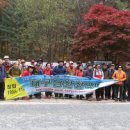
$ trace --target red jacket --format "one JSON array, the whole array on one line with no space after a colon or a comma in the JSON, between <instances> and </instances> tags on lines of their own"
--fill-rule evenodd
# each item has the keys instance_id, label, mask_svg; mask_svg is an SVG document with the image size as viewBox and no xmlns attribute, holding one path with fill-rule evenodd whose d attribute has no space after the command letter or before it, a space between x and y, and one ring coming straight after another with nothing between
<instances>
[{"instance_id":1,"label":"red jacket","mask_svg":"<svg viewBox=\"0 0 130 130\"><path fill-rule=\"evenodd\" d=\"M84 77L84 72L79 70L76 70L76 76L83 77Z\"/></svg>"},{"instance_id":2,"label":"red jacket","mask_svg":"<svg viewBox=\"0 0 130 130\"><path fill-rule=\"evenodd\" d=\"M53 75L52 70L50 69L44 69L43 72L45 75Z\"/></svg>"},{"instance_id":3,"label":"red jacket","mask_svg":"<svg viewBox=\"0 0 130 130\"><path fill-rule=\"evenodd\" d=\"M24 72L20 75L23 76L28 76L33 75L27 70L23 71Z\"/></svg>"}]
</instances>

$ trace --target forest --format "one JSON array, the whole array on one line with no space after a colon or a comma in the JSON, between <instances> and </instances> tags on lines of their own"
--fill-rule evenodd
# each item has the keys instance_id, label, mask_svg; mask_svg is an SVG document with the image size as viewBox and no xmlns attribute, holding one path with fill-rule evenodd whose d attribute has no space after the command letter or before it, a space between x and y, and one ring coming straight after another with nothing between
<instances>
[{"instance_id":1,"label":"forest","mask_svg":"<svg viewBox=\"0 0 130 130\"><path fill-rule=\"evenodd\" d=\"M130 15L129 11L130 7L130 0L0 0L0 56L9 55L13 59L20 58L24 58L27 60L32 59L41 58L45 61L56 61L60 59L65 60L72 60L74 61L79 60L83 61L90 60L117 60L121 57L117 57L122 54L122 60L127 60L129 55L130 27ZM105 23L104 18L106 21ZM99 53L102 52L102 54Z\"/></svg>"}]
</instances>

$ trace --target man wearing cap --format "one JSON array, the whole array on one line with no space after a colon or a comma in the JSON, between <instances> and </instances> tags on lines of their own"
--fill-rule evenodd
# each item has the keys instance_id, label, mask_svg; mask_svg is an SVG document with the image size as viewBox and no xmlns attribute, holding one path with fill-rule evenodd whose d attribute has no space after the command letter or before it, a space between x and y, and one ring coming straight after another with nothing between
<instances>
[{"instance_id":1,"label":"man wearing cap","mask_svg":"<svg viewBox=\"0 0 130 130\"><path fill-rule=\"evenodd\" d=\"M7 73L8 73L9 70L11 66L9 58L9 56L4 56L4 63L3 64Z\"/></svg>"},{"instance_id":2,"label":"man wearing cap","mask_svg":"<svg viewBox=\"0 0 130 130\"><path fill-rule=\"evenodd\" d=\"M53 71L53 75L63 75L67 74L67 72L64 66L64 61L60 60L59 62L58 60L58 66L54 67ZM58 98L58 97L61 98L63 97L63 94L55 93L55 97Z\"/></svg>"},{"instance_id":3,"label":"man wearing cap","mask_svg":"<svg viewBox=\"0 0 130 130\"><path fill-rule=\"evenodd\" d=\"M73 64L73 61L70 61L69 64L69 68L68 66L66 70L68 74L74 76L76 72L76 69Z\"/></svg>"},{"instance_id":4,"label":"man wearing cap","mask_svg":"<svg viewBox=\"0 0 130 130\"><path fill-rule=\"evenodd\" d=\"M27 68L25 64L25 60L23 58L21 61L21 65L20 63L19 67L21 71L22 72L26 70Z\"/></svg>"},{"instance_id":5,"label":"man wearing cap","mask_svg":"<svg viewBox=\"0 0 130 130\"><path fill-rule=\"evenodd\" d=\"M35 66L35 60L33 58L31 61L31 65L34 66Z\"/></svg>"},{"instance_id":6,"label":"man wearing cap","mask_svg":"<svg viewBox=\"0 0 130 130\"><path fill-rule=\"evenodd\" d=\"M128 93L128 99L126 100L130 101L130 64L129 62L126 66L126 76L127 78L125 82L125 86L126 90L125 89L124 91L124 95L123 93L124 96L124 100L126 97L125 98L126 91L127 89Z\"/></svg>"},{"instance_id":7,"label":"man wearing cap","mask_svg":"<svg viewBox=\"0 0 130 130\"><path fill-rule=\"evenodd\" d=\"M118 81L115 86L115 101L118 101L118 94L120 94L119 99L119 101L123 101L123 94L124 82L126 79L126 73L122 70L122 66L118 66L118 70L115 72L114 73L112 77L114 79L118 80Z\"/></svg>"},{"instance_id":8,"label":"man wearing cap","mask_svg":"<svg viewBox=\"0 0 130 130\"><path fill-rule=\"evenodd\" d=\"M67 63L68 62L64 61L64 68L67 69Z\"/></svg>"},{"instance_id":9,"label":"man wearing cap","mask_svg":"<svg viewBox=\"0 0 130 130\"><path fill-rule=\"evenodd\" d=\"M1 58L0 61L0 100L4 100L4 87L5 89L4 81L7 76L5 69L3 65L3 62Z\"/></svg>"}]
</instances>

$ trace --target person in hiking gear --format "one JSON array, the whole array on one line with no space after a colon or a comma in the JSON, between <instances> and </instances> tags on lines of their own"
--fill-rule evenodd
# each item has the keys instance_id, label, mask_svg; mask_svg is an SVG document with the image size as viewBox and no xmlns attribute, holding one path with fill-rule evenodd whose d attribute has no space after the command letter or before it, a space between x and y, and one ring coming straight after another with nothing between
<instances>
[{"instance_id":1,"label":"person in hiking gear","mask_svg":"<svg viewBox=\"0 0 130 130\"><path fill-rule=\"evenodd\" d=\"M34 67L30 65L29 65L26 70L23 71L20 76L22 77L31 76L34 70ZM29 98L32 99L32 95L28 96L30 97L26 96L22 98L25 100L28 100Z\"/></svg>"},{"instance_id":2,"label":"person in hiking gear","mask_svg":"<svg viewBox=\"0 0 130 130\"><path fill-rule=\"evenodd\" d=\"M3 65L3 61L4 60L0 59L0 100L4 100L4 94L5 84L4 81L6 77L7 79L7 76L5 68Z\"/></svg>"},{"instance_id":3,"label":"person in hiking gear","mask_svg":"<svg viewBox=\"0 0 130 130\"><path fill-rule=\"evenodd\" d=\"M8 77L8 72L11 66L11 63L9 59L9 56L4 56L4 60L3 65L5 69L7 75Z\"/></svg>"},{"instance_id":4,"label":"person in hiking gear","mask_svg":"<svg viewBox=\"0 0 130 130\"><path fill-rule=\"evenodd\" d=\"M89 78L89 79L93 78L93 67L90 63L88 66L87 64L87 68L84 72L84 77ZM90 94L86 94L86 99L90 99L92 97L93 93L88 93Z\"/></svg>"},{"instance_id":5,"label":"person in hiking gear","mask_svg":"<svg viewBox=\"0 0 130 130\"><path fill-rule=\"evenodd\" d=\"M8 76L9 78L14 77L19 77L21 74L21 70L20 70L17 62L14 62L12 67L9 69Z\"/></svg>"},{"instance_id":6,"label":"person in hiking gear","mask_svg":"<svg viewBox=\"0 0 130 130\"><path fill-rule=\"evenodd\" d=\"M128 92L128 96L127 100L130 101L130 64L129 62L126 66L126 76L127 78L125 82L125 87L126 89L124 91L124 99L126 99L125 95L126 97L126 92Z\"/></svg>"},{"instance_id":7,"label":"person in hiking gear","mask_svg":"<svg viewBox=\"0 0 130 130\"><path fill-rule=\"evenodd\" d=\"M107 64L103 63L102 65L102 69L104 74L104 79L109 79L109 73ZM101 88L101 90L103 94L102 98L103 97L104 100L104 94L105 96L105 100L109 100L108 99L109 88L110 86L106 87Z\"/></svg>"},{"instance_id":8,"label":"person in hiking gear","mask_svg":"<svg viewBox=\"0 0 130 130\"><path fill-rule=\"evenodd\" d=\"M33 72L34 75L43 75L43 71L40 66L42 65L38 63L35 65L35 68ZM34 95L37 99L41 99L41 92L36 93L38 94L34 94Z\"/></svg>"},{"instance_id":9,"label":"person in hiking gear","mask_svg":"<svg viewBox=\"0 0 130 130\"><path fill-rule=\"evenodd\" d=\"M115 98L114 93L115 89L114 91L115 87L115 83L113 86L112 84L109 88L108 86L108 99L111 99L111 97L114 101ZM108 75L109 79L112 79L112 76L116 70L115 69L115 64L111 64L110 68L108 70Z\"/></svg>"},{"instance_id":10,"label":"person in hiking gear","mask_svg":"<svg viewBox=\"0 0 130 130\"><path fill-rule=\"evenodd\" d=\"M118 81L115 86L115 101L118 101L118 94L120 94L119 99L119 101L123 101L123 94L124 82L126 79L126 73L122 70L122 66L118 66L118 70L115 72L114 73L112 77L114 79L118 80Z\"/></svg>"},{"instance_id":11,"label":"person in hiking gear","mask_svg":"<svg viewBox=\"0 0 130 130\"><path fill-rule=\"evenodd\" d=\"M47 63L43 71L44 74L47 75L53 75L52 69L51 68L51 64L49 63ZM47 99L48 97L50 99L52 95L52 92L47 91L46 93L45 91L45 95Z\"/></svg>"},{"instance_id":12,"label":"person in hiking gear","mask_svg":"<svg viewBox=\"0 0 130 130\"><path fill-rule=\"evenodd\" d=\"M64 61L60 60L59 62L58 60L58 66L54 67L53 71L53 75L63 75L67 74L66 68L64 66ZM57 93L55 93L55 97L57 98L60 97L58 98L63 98L63 94Z\"/></svg>"},{"instance_id":13,"label":"person in hiking gear","mask_svg":"<svg viewBox=\"0 0 130 130\"><path fill-rule=\"evenodd\" d=\"M98 63L95 67L94 71L93 72L93 77L94 79L103 80L104 78L104 74L102 70L100 65ZM103 99L103 93L102 88L100 88L95 91L96 93L96 100L99 101L102 99ZM101 99L100 97L101 95Z\"/></svg>"},{"instance_id":14,"label":"person in hiking gear","mask_svg":"<svg viewBox=\"0 0 130 130\"><path fill-rule=\"evenodd\" d=\"M75 69L73 61L70 61L69 63L69 67L66 68L67 73L72 76L74 76L76 73L76 67ZM73 95L71 94L65 94L65 98L67 98L71 99Z\"/></svg>"},{"instance_id":15,"label":"person in hiking gear","mask_svg":"<svg viewBox=\"0 0 130 130\"><path fill-rule=\"evenodd\" d=\"M81 64L78 68L77 66L76 75L76 76L80 77L84 77L83 66ZM81 99L81 100L85 97L82 95L77 95L76 97L77 99Z\"/></svg>"}]
</instances>

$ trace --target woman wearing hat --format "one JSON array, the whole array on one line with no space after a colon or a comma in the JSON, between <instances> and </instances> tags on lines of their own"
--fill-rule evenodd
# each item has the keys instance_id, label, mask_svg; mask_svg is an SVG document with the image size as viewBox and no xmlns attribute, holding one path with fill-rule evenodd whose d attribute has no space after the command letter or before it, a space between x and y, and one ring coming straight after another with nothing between
<instances>
[{"instance_id":1,"label":"woman wearing hat","mask_svg":"<svg viewBox=\"0 0 130 130\"><path fill-rule=\"evenodd\" d=\"M122 101L123 99L123 92L124 82L126 79L126 73L122 70L122 66L118 66L118 70L115 72L114 73L112 77L114 79L118 80L118 81L115 86L115 95L114 93L115 97L115 101L118 101L118 94L120 94L119 99L119 101Z\"/></svg>"}]
</instances>

